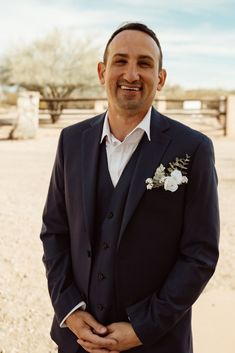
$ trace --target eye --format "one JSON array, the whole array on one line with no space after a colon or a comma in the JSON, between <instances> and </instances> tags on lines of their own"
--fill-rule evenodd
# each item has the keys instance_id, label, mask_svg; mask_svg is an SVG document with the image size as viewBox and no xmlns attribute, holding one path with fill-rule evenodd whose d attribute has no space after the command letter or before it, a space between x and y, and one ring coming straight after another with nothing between
<instances>
[{"instance_id":1,"label":"eye","mask_svg":"<svg viewBox=\"0 0 235 353\"><path fill-rule=\"evenodd\" d=\"M126 63L126 60L124 59L117 59L116 61L115 59L115 64L120 65L122 65Z\"/></svg>"},{"instance_id":2,"label":"eye","mask_svg":"<svg viewBox=\"0 0 235 353\"><path fill-rule=\"evenodd\" d=\"M152 66L149 62L145 61L140 61L139 64L141 67L147 68Z\"/></svg>"}]
</instances>

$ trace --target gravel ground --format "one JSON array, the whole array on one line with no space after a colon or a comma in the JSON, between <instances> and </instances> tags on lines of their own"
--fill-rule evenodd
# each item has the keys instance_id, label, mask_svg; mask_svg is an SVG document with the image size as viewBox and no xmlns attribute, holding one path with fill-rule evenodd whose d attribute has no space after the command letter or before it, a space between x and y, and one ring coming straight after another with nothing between
<instances>
[{"instance_id":1,"label":"gravel ground","mask_svg":"<svg viewBox=\"0 0 235 353\"><path fill-rule=\"evenodd\" d=\"M51 353L56 352L55 346L49 337L49 332L52 314L43 267L41 260L42 250L39 234L41 226L41 217L59 133L59 129L52 128L40 128L37 139L25 141L12 141L4 140L0 141L0 178L1 182L0 203L0 266L1 270L0 283L0 353ZM216 273L206 289L206 293L218 291L219 296L223 291L235 291L235 219L234 215L235 193L235 140L221 137L213 138L216 153L217 167L219 178L219 191L221 215L221 255Z\"/></svg>"}]
</instances>

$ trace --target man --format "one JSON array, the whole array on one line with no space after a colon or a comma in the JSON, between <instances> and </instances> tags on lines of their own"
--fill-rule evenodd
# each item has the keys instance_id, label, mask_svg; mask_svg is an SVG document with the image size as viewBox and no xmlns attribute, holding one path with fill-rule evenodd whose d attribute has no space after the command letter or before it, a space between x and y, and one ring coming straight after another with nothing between
<instances>
[{"instance_id":1,"label":"man","mask_svg":"<svg viewBox=\"0 0 235 353\"><path fill-rule=\"evenodd\" d=\"M162 51L155 33L143 24L130 23L118 29L111 37L105 50L103 62L98 64L98 73L101 84L105 86L108 100L108 112L64 129L61 134L43 218L41 237L44 247L44 262L46 269L50 294L55 313L51 334L59 348L59 352L70 353L87 351L97 353L129 351L151 353L192 353L191 318L191 307L202 291L214 271L218 257L218 234L219 230L217 192L217 179L215 169L212 143L206 136L160 114L151 106L155 95L163 87L167 73L162 67Z\"/></svg>"}]
</instances>

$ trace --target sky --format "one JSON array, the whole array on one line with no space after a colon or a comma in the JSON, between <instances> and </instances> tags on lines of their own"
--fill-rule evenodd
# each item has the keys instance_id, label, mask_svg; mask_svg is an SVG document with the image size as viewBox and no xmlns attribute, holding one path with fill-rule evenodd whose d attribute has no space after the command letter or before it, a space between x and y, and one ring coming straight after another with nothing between
<instances>
[{"instance_id":1,"label":"sky","mask_svg":"<svg viewBox=\"0 0 235 353\"><path fill-rule=\"evenodd\" d=\"M165 67L168 74L167 83L176 84L188 89L195 88L216 88L235 89L235 0L109 0L7 0L0 0L0 55L5 53L9 49L15 46L24 45L44 36L55 28L70 31L76 35L87 35L98 44L103 47L113 31L121 24L128 21L136 21L145 23L156 32L162 47ZM97 60L101 59L97 55Z\"/></svg>"}]
</instances>

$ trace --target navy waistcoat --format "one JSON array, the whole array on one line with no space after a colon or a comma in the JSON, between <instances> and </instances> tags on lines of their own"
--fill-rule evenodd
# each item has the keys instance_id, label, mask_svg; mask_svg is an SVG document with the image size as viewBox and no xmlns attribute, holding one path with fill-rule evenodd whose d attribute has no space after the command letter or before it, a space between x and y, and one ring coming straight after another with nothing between
<instances>
[{"instance_id":1,"label":"navy waistcoat","mask_svg":"<svg viewBox=\"0 0 235 353\"><path fill-rule=\"evenodd\" d=\"M118 284L116 280L116 269L115 267L117 254L117 245L121 224L124 209L132 176L142 143L141 141L126 166L115 188L112 183L108 169L105 142L103 142L100 147L98 172L97 174L95 220L93 243L93 255L92 269L90 281L89 292L88 310L97 320L105 325L113 322L122 321L128 321L124 306L117 300L116 292L118 291Z\"/></svg>"}]
</instances>

